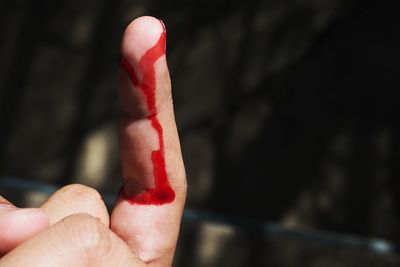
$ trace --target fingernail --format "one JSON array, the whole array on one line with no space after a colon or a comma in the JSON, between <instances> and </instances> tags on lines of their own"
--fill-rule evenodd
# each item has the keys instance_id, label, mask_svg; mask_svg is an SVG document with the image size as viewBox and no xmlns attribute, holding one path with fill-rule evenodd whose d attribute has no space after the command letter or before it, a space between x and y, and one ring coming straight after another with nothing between
<instances>
[{"instance_id":1,"label":"fingernail","mask_svg":"<svg viewBox=\"0 0 400 267\"><path fill-rule=\"evenodd\" d=\"M164 51L166 51L166 27L164 23L160 18L159 20L163 28L162 38L163 38L164 47Z\"/></svg>"},{"instance_id":2,"label":"fingernail","mask_svg":"<svg viewBox=\"0 0 400 267\"><path fill-rule=\"evenodd\" d=\"M160 18L159 20L163 27L164 33L166 31L166 27L164 23Z\"/></svg>"},{"instance_id":3,"label":"fingernail","mask_svg":"<svg viewBox=\"0 0 400 267\"><path fill-rule=\"evenodd\" d=\"M0 207L3 205L10 206L11 205L12 207L12 204L6 199L0 195Z\"/></svg>"}]
</instances>

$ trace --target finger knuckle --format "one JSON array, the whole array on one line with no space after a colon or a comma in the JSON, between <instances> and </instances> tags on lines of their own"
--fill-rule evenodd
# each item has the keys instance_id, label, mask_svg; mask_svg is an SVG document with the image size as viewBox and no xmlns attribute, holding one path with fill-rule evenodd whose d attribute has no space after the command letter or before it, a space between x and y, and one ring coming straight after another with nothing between
<instances>
[{"instance_id":1,"label":"finger knuckle","mask_svg":"<svg viewBox=\"0 0 400 267\"><path fill-rule=\"evenodd\" d=\"M76 236L76 245L80 250L80 252L90 259L98 255L102 255L106 252L110 250L111 244L112 242L108 229L99 219L88 214L81 213L79 214L75 214L67 218L68 229L75 238Z\"/></svg>"}]
</instances>

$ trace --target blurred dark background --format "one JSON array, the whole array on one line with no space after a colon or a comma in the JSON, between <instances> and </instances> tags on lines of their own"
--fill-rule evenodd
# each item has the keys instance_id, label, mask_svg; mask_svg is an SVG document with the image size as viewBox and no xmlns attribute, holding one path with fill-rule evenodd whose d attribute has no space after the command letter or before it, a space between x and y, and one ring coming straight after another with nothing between
<instances>
[{"instance_id":1,"label":"blurred dark background","mask_svg":"<svg viewBox=\"0 0 400 267\"><path fill-rule=\"evenodd\" d=\"M1 0L0 6L0 179L38 182L58 186L77 182L92 186L106 194L114 195L120 187L120 176L116 129L118 106L116 91L116 75L120 42L124 28L130 21L141 15L152 15L164 20L168 31L168 60L172 78L175 109L187 171L189 189L187 207L192 210L259 222L271 222L284 228L302 231L325 231L368 238L374 237L400 244L400 180L400 129L398 121L400 42L399 34L400 20L396 1L345 0L260 0L252 1L202 0L148 1L106 0L65 1ZM175 266L400 266L398 253L377 254L365 249L325 246L314 242L264 236L225 224L184 222ZM34 191L13 194L3 188L3 194L22 206L39 204L46 197Z\"/></svg>"}]
</instances>

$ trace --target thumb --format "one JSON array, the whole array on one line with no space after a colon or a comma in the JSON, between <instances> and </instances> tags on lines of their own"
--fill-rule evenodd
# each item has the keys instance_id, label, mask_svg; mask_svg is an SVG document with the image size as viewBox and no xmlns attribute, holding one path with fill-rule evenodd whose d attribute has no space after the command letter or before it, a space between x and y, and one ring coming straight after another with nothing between
<instances>
[{"instance_id":1,"label":"thumb","mask_svg":"<svg viewBox=\"0 0 400 267\"><path fill-rule=\"evenodd\" d=\"M0 267L8 266L19 267L23 267L27 266L34 267L67 267L71 266L80 267L94 266L101 267L112 266L125 267L146 266L138 260L130 250L127 245L112 232L98 219L87 214L82 213L69 216L54 225L42 233L27 241L3 257L0 261Z\"/></svg>"}]
</instances>

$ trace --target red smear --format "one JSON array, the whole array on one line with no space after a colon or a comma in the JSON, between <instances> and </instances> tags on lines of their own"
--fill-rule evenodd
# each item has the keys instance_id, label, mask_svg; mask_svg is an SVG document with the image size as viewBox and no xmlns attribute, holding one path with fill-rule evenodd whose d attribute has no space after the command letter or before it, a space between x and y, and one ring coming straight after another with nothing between
<instances>
[{"instance_id":1,"label":"red smear","mask_svg":"<svg viewBox=\"0 0 400 267\"><path fill-rule=\"evenodd\" d=\"M139 69L142 74L142 79L140 81L134 68L124 59L121 60L121 66L128 74L133 85L141 90L146 97L147 107L150 114L148 118L151 122L151 126L154 128L158 135L159 145L160 149L158 150L152 151L151 159L153 164L153 171L155 182L155 188L146 189L142 192L132 197L130 196L126 196L130 203L160 205L172 202L175 198L175 193L171 187L168 180L166 170L164 146L163 133L163 129L157 117L157 112L155 94L156 85L154 64L159 58L165 54L166 36L165 25L160 21L163 27L163 31L156 45L146 51L146 52L139 61Z\"/></svg>"}]
</instances>

